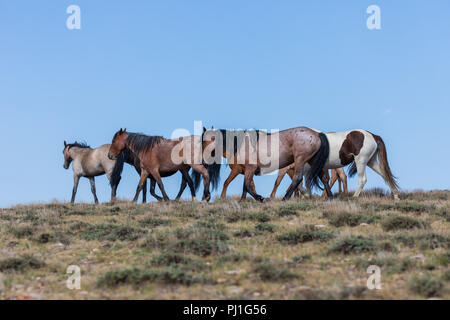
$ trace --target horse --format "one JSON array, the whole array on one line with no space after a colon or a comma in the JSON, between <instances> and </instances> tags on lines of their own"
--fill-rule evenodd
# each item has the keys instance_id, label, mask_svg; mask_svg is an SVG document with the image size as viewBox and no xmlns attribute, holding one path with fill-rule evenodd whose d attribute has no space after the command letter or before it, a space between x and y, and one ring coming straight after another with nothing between
<instances>
[{"instance_id":1,"label":"horse","mask_svg":"<svg viewBox=\"0 0 450 320\"><path fill-rule=\"evenodd\" d=\"M351 164L348 174L351 177L357 173L358 175L358 185L353 196L358 198L367 180L366 175L366 166L368 166L381 176L389 187L395 200L399 199L398 193L399 187L396 177L393 175L388 162L385 143L381 137L365 130L359 129L346 131L325 133L330 145L329 157L323 169L337 169Z\"/></svg>"},{"instance_id":2,"label":"horse","mask_svg":"<svg viewBox=\"0 0 450 320\"><path fill-rule=\"evenodd\" d=\"M122 151L124 158L124 162L134 167L138 174L141 175L141 170L139 158L132 152L126 148ZM150 183L150 194L160 202L162 198L158 195L157 195L155 191L156 181L153 176L149 175ZM175 199L177 201L179 200L187 185L187 181L182 174L182 181L179 192ZM147 181L145 181L143 185L142 194L143 192L142 203L146 203L147 185ZM161 177L167 177L173 175L178 171L174 171L172 172L165 172L161 174Z\"/></svg>"},{"instance_id":3,"label":"horse","mask_svg":"<svg viewBox=\"0 0 450 320\"><path fill-rule=\"evenodd\" d=\"M98 204L98 199L96 194L95 177L106 174L111 186L111 201L115 201L117 187L121 179L121 174L123 167L123 157L120 157L115 160L108 159L109 144L105 144L95 149L93 149L85 143L81 143L75 142L69 145L65 140L63 152L64 156L64 169L68 169L71 163L73 162L72 166L74 182L72 194L71 203L74 203L80 177L85 177L89 179L91 187L91 191L94 197L95 203Z\"/></svg>"},{"instance_id":4,"label":"horse","mask_svg":"<svg viewBox=\"0 0 450 320\"><path fill-rule=\"evenodd\" d=\"M252 188L253 176L267 173L287 166L294 163L294 174L292 182L283 199L288 200L302 179L304 163L310 163L312 167L307 176L307 186L318 186L318 179L324 179L322 171L329 153L328 141L325 135L306 127L297 127L273 133L268 133L257 130L237 130L211 129L203 132L202 140L212 141L214 136L215 149L220 148L222 156L227 158L232 171L224 185L225 191L229 183L238 174L244 172L244 182L241 200L245 199L247 191L255 200L263 202L264 198ZM331 189L324 183L327 194L331 197Z\"/></svg>"},{"instance_id":5,"label":"horse","mask_svg":"<svg viewBox=\"0 0 450 320\"><path fill-rule=\"evenodd\" d=\"M342 194L341 181L343 185L343 193L346 194L348 193L347 182L347 177L343 168L338 168L336 169L331 169L330 190L336 182L338 180L339 194ZM290 164L290 166L280 169L271 194L270 198L274 199L276 196L276 192L282 180L286 174L292 179L294 172L294 166ZM295 198L299 198L301 193L310 195L312 190L305 190L301 185L295 190L294 195ZM310 170L309 164L305 164L304 174ZM325 189L322 195L323 200L326 196L326 192ZM300 193L298 192L300 188Z\"/></svg>"},{"instance_id":6,"label":"horse","mask_svg":"<svg viewBox=\"0 0 450 320\"><path fill-rule=\"evenodd\" d=\"M198 158L202 159L202 155L203 143L200 151L195 147L191 153L185 151L184 147L195 143L195 136L190 136L177 139L169 139L159 136L148 136L141 134L128 132L121 129L114 135L108 155L110 159L116 159L126 147L140 160L141 174L139 184L133 201L136 201L146 179L151 175L156 181L162 193L164 202L169 200L165 190L161 178L164 173L177 171L181 171L188 184L191 191L192 199L195 202L195 189L192 181L188 174L190 168L202 175L204 186L204 191L202 200L208 202L211 197L209 188L210 182L210 175L206 166L202 162L192 161ZM220 174L220 167L212 172L214 179Z\"/></svg>"}]
</instances>

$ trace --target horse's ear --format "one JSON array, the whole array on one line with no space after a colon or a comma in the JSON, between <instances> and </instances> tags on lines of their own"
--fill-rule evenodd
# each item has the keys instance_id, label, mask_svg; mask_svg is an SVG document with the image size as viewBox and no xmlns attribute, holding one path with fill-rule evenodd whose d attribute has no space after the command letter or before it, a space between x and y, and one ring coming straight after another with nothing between
<instances>
[{"instance_id":1,"label":"horse's ear","mask_svg":"<svg viewBox=\"0 0 450 320\"><path fill-rule=\"evenodd\" d=\"M124 127L123 133L125 133L127 129L125 128Z\"/></svg>"},{"instance_id":2,"label":"horse's ear","mask_svg":"<svg viewBox=\"0 0 450 320\"><path fill-rule=\"evenodd\" d=\"M67 143L64 139L64 145L66 148L67 144Z\"/></svg>"}]
</instances>

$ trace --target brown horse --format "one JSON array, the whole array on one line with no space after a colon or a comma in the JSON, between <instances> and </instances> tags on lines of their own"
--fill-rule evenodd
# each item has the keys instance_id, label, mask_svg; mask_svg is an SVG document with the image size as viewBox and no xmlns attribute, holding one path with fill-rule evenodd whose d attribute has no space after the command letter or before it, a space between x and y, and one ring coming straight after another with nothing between
<instances>
[{"instance_id":1,"label":"brown horse","mask_svg":"<svg viewBox=\"0 0 450 320\"><path fill-rule=\"evenodd\" d=\"M244 176L243 192L241 198L245 198L247 191L258 201L264 200L252 187L253 176L263 174L294 164L294 174L292 182L283 200L289 199L302 180L304 163L309 163L312 167L307 178L307 186L317 186L319 177L323 182L328 195L332 197L323 169L329 154L328 140L325 135L305 127L297 127L273 133L268 133L256 130L238 131L228 130L209 130L203 133L203 140L215 141L215 151L221 150L220 155L226 156L229 164L236 168L232 172L225 185L243 170Z\"/></svg>"},{"instance_id":2,"label":"brown horse","mask_svg":"<svg viewBox=\"0 0 450 320\"><path fill-rule=\"evenodd\" d=\"M336 181L338 181L339 190L339 194L342 194L341 181L343 185L343 193L346 194L348 193L347 182L347 177L342 167L335 169L331 169L330 190ZM273 190L270 197L273 199L275 198L277 189L278 189L279 185L286 174L292 179L294 174L294 166L290 164L290 166L283 168L279 170L277 178L275 182ZM295 190L294 195L295 198L300 198L300 193L310 195L312 191L303 189L300 184L298 188ZM304 175L310 169L308 164L305 164ZM326 191L324 190L322 194L322 199L326 198Z\"/></svg>"},{"instance_id":3,"label":"brown horse","mask_svg":"<svg viewBox=\"0 0 450 320\"><path fill-rule=\"evenodd\" d=\"M204 191L202 200L209 201L211 196L209 191L210 177L207 167L202 162L198 163L192 159L198 158L202 159L202 148L191 148L191 152L185 152L184 146L194 144L195 140L195 136L190 136L177 139L168 139L158 136L148 136L141 134L127 132L126 129L121 129L114 135L109 152L110 159L114 159L118 157L123 150L127 148L139 158L141 170L141 174L139 184L133 201L136 201L146 179L152 175L159 187L165 201L169 200L164 188L161 178L163 173L181 171L189 186L191 191L192 199L195 200L195 190L192 181L188 175L189 167L203 176ZM212 175L219 175L220 171L215 170ZM194 153L199 152L199 154Z\"/></svg>"},{"instance_id":4,"label":"brown horse","mask_svg":"<svg viewBox=\"0 0 450 320\"><path fill-rule=\"evenodd\" d=\"M124 158L124 162L134 167L138 174L141 175L141 170L139 158L132 152L129 149L125 148L121 154ZM153 197L159 201L163 198L157 195L155 191L156 181L153 176L149 175L150 183L150 193ZM182 181L179 192L175 199L175 200L179 200L187 185L187 181L182 174ZM143 195L142 199L142 203L146 203L147 185L146 180L143 185L142 193ZM161 173L161 177L167 177L173 175L178 171L168 172Z\"/></svg>"}]
</instances>

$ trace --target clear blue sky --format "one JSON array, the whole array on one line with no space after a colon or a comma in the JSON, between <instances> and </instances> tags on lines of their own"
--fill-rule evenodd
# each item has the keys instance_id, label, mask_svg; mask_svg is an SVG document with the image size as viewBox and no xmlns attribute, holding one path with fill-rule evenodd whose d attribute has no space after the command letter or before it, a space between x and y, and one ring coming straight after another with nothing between
<instances>
[{"instance_id":1,"label":"clear blue sky","mask_svg":"<svg viewBox=\"0 0 450 320\"><path fill-rule=\"evenodd\" d=\"M222 1L98 1L76 0L0 1L0 126L2 130L0 165L0 205L70 199L72 184L72 171L63 170L63 141L84 140L94 147L110 142L115 131L122 127L152 135L169 136L175 128L193 129L193 120L202 120L207 127L213 125L217 128L286 128L304 125L328 131L362 128L381 135L386 142L390 164L403 189L444 189L449 187L450 51L450 4L449 0L409 1L297 1L236 0ZM118 193L120 197L132 198L138 179L134 169L126 166ZM381 30L368 31L366 9L371 3L381 7ZM81 30L68 30L66 9L71 3L81 7ZM275 176L264 176L255 179L258 192L265 196L270 194ZM109 201L110 190L105 176L97 178L97 190L100 201ZM77 201L92 201L88 179L80 182ZM175 197L181 178L177 175L164 180L171 198ZM367 188L386 185L369 169ZM229 187L229 194L240 194L242 186L242 177ZM281 195L289 185L287 177L278 191ZM223 168L221 183L230 170ZM356 178L350 180L350 188L356 187Z\"/></svg>"}]
</instances>

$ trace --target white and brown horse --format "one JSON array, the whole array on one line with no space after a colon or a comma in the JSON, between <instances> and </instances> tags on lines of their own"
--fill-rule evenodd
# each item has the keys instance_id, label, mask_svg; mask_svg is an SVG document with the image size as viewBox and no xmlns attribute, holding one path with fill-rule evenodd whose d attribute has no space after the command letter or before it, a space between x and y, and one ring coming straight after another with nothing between
<instances>
[{"instance_id":1,"label":"white and brown horse","mask_svg":"<svg viewBox=\"0 0 450 320\"><path fill-rule=\"evenodd\" d=\"M359 196L367 180L366 175L366 167L368 166L381 176L389 187L395 200L399 199L398 194L399 187L395 177L392 173L388 162L386 148L385 144L381 137L365 130L359 129L346 131L326 133L330 148L329 157L325 165L324 169L337 169L351 164L349 172L350 177L356 173L358 174L358 185L354 194L354 198Z\"/></svg>"}]
</instances>

